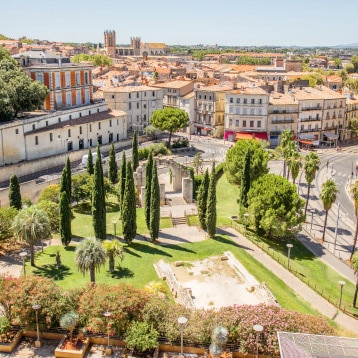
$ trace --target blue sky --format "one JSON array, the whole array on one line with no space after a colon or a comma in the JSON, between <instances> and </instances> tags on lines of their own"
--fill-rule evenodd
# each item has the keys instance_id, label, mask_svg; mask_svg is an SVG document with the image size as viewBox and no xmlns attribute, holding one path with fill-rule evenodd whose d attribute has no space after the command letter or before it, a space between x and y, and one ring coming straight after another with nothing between
<instances>
[{"instance_id":1,"label":"blue sky","mask_svg":"<svg viewBox=\"0 0 358 358\"><path fill-rule=\"evenodd\" d=\"M131 36L140 36L143 42L163 42L169 45L179 44L188 45L196 44L250 46L276 45L287 46L331 46L341 44L358 43L358 28L356 24L358 13L358 0L205 0L124 0L29 0L7 1L1 7L0 33L11 38L27 37L60 42L103 42L103 30L115 30L118 44L129 44Z\"/></svg>"}]
</instances>

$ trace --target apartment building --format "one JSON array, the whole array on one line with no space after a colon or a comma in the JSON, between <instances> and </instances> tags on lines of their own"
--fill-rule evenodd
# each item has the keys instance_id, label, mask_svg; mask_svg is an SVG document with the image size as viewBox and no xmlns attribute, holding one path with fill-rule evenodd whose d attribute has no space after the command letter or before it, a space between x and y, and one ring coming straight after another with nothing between
<instances>
[{"instance_id":1,"label":"apartment building","mask_svg":"<svg viewBox=\"0 0 358 358\"><path fill-rule=\"evenodd\" d=\"M195 96L195 109L196 114L194 120L193 127L195 133L199 135L210 135L222 138L224 134L225 110L225 96L227 92L232 90L232 87L225 85L219 85L203 86L199 84L194 90Z\"/></svg>"},{"instance_id":2,"label":"apartment building","mask_svg":"<svg viewBox=\"0 0 358 358\"><path fill-rule=\"evenodd\" d=\"M326 145L333 145L338 139L340 134L339 131L343 129L344 123L344 117L346 97L323 86L320 86L315 88L307 87L294 88L288 92L294 97L294 100L298 102L299 110L297 133L299 140L312 141L317 141Z\"/></svg>"},{"instance_id":3,"label":"apartment building","mask_svg":"<svg viewBox=\"0 0 358 358\"><path fill-rule=\"evenodd\" d=\"M127 115L127 128L130 130L137 130L140 134L146 126L150 124L150 117L154 111L163 108L163 89L144 85L142 86L109 87L103 87L103 96L112 110L119 110L125 112Z\"/></svg>"},{"instance_id":4,"label":"apartment building","mask_svg":"<svg viewBox=\"0 0 358 358\"><path fill-rule=\"evenodd\" d=\"M279 145L280 136L283 131L288 129L297 134L297 127L299 110L298 103L292 95L275 92L271 92L269 96L268 111L267 129L269 141L271 146L275 146Z\"/></svg>"},{"instance_id":5,"label":"apartment building","mask_svg":"<svg viewBox=\"0 0 358 358\"><path fill-rule=\"evenodd\" d=\"M38 81L43 84L49 89L49 93L46 98L44 104L44 110L61 110L78 106L90 105L93 93L92 76L91 72L93 65L89 64L62 63L60 58L56 63L47 63L35 65L27 68L27 72L32 79Z\"/></svg>"},{"instance_id":6,"label":"apartment building","mask_svg":"<svg viewBox=\"0 0 358 358\"><path fill-rule=\"evenodd\" d=\"M353 93L349 94L346 100L345 123L344 127L341 133L340 140L344 141L352 139L357 138L357 131L355 128L354 122L357 123L358 119L358 98L355 97Z\"/></svg>"},{"instance_id":7,"label":"apartment building","mask_svg":"<svg viewBox=\"0 0 358 358\"><path fill-rule=\"evenodd\" d=\"M109 110L106 103L85 106L23 119L0 124L0 166L18 163L24 161L39 159L68 152L84 149L98 144L106 144L117 141L123 140L127 138L127 128L126 113L119 111Z\"/></svg>"},{"instance_id":8,"label":"apartment building","mask_svg":"<svg viewBox=\"0 0 358 358\"><path fill-rule=\"evenodd\" d=\"M225 93L225 124L224 139L230 141L235 141L239 139L255 138L257 139L268 140L267 131L268 106L269 100L269 93L254 84L245 84L239 89L234 89Z\"/></svg>"}]
</instances>

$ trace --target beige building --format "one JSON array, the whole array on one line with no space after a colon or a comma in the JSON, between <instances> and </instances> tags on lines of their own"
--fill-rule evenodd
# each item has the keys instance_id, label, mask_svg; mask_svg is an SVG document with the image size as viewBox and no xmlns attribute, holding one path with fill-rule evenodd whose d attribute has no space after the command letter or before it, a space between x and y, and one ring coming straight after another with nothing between
<instances>
[{"instance_id":1,"label":"beige building","mask_svg":"<svg viewBox=\"0 0 358 358\"><path fill-rule=\"evenodd\" d=\"M268 140L267 131L268 106L269 98L269 93L254 84L246 84L241 86L241 88L232 90L225 93L225 127L224 140L233 141L240 139L255 138L257 139Z\"/></svg>"},{"instance_id":2,"label":"beige building","mask_svg":"<svg viewBox=\"0 0 358 358\"><path fill-rule=\"evenodd\" d=\"M219 85L203 86L199 84L194 90L195 96L195 109L196 113L193 126L194 128L194 133L201 135L211 135L215 137L223 137L224 133L225 111L225 94L233 88L225 85Z\"/></svg>"},{"instance_id":3,"label":"beige building","mask_svg":"<svg viewBox=\"0 0 358 358\"><path fill-rule=\"evenodd\" d=\"M18 163L24 161L39 159L51 156L84 149L98 144L106 144L127 139L126 113L119 111L109 111L106 103L99 104L81 107L23 119L0 124L0 166Z\"/></svg>"},{"instance_id":4,"label":"beige building","mask_svg":"<svg viewBox=\"0 0 358 358\"><path fill-rule=\"evenodd\" d=\"M297 134L298 107L298 103L292 95L275 92L271 92L269 97L267 129L269 141L271 146L275 146L279 145L280 136L283 131L288 129L292 131L293 133Z\"/></svg>"},{"instance_id":5,"label":"beige building","mask_svg":"<svg viewBox=\"0 0 358 358\"><path fill-rule=\"evenodd\" d=\"M297 134L300 140L311 141L318 141L324 145L329 145L336 144L340 134L340 130L344 129L345 105L346 97L323 86L319 86L315 88L308 87L294 88L289 92L299 104L299 112Z\"/></svg>"},{"instance_id":6,"label":"beige building","mask_svg":"<svg viewBox=\"0 0 358 358\"><path fill-rule=\"evenodd\" d=\"M355 97L353 93L351 93L347 98L346 102L345 123L344 128L342 131L340 139L344 141L352 139L357 138L357 131L353 130L352 126L351 125L351 120L355 118L358 122L358 98Z\"/></svg>"},{"instance_id":7,"label":"beige building","mask_svg":"<svg viewBox=\"0 0 358 358\"><path fill-rule=\"evenodd\" d=\"M163 90L159 88L147 86L127 86L123 87L103 87L103 96L107 102L109 107L114 110L119 110L125 112L127 115L127 128L130 130L137 130L140 134L146 126L150 124L150 117L154 111L163 108Z\"/></svg>"}]
</instances>

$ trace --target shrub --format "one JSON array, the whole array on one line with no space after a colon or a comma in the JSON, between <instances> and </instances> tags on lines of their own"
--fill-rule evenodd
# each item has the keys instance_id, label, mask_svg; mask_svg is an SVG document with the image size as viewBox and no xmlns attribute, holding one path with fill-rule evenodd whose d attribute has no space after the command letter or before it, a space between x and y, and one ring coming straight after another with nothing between
<instances>
[{"instance_id":1,"label":"shrub","mask_svg":"<svg viewBox=\"0 0 358 358\"><path fill-rule=\"evenodd\" d=\"M48 200L42 200L37 204L38 208L42 210L46 213L48 217L50 222L51 232L58 232L59 230L59 206L58 202L56 202Z\"/></svg>"},{"instance_id":2,"label":"shrub","mask_svg":"<svg viewBox=\"0 0 358 358\"><path fill-rule=\"evenodd\" d=\"M127 347L131 349L135 349L140 352L144 352L148 350L153 349L157 346L157 342L159 335L157 331L146 322L133 322L130 328L125 337Z\"/></svg>"},{"instance_id":3,"label":"shrub","mask_svg":"<svg viewBox=\"0 0 358 358\"><path fill-rule=\"evenodd\" d=\"M12 207L3 207L1 208L0 209L0 241L3 240L11 238L13 236L11 226L14 219L18 212L18 210Z\"/></svg>"},{"instance_id":4,"label":"shrub","mask_svg":"<svg viewBox=\"0 0 358 358\"><path fill-rule=\"evenodd\" d=\"M150 151L154 152L153 153L153 156L163 155L167 155L171 153L169 149L162 143L156 143L158 144L154 144L147 147L141 148L138 150L138 154L139 160L146 160L148 157Z\"/></svg>"},{"instance_id":5,"label":"shrub","mask_svg":"<svg viewBox=\"0 0 358 358\"><path fill-rule=\"evenodd\" d=\"M59 199L60 187L58 184L52 184L46 187L42 190L38 199L38 203L39 203L44 200L53 202L58 203L59 203Z\"/></svg>"},{"instance_id":6,"label":"shrub","mask_svg":"<svg viewBox=\"0 0 358 358\"><path fill-rule=\"evenodd\" d=\"M6 317L0 317L0 335L6 334L9 330L11 326L11 324L8 318Z\"/></svg>"}]
</instances>

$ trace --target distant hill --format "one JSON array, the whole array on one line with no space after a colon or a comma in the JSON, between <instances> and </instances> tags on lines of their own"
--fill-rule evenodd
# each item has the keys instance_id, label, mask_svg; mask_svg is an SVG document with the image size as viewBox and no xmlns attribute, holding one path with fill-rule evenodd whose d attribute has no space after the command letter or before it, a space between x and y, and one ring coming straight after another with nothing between
<instances>
[{"instance_id":1,"label":"distant hill","mask_svg":"<svg viewBox=\"0 0 358 358\"><path fill-rule=\"evenodd\" d=\"M353 44L339 45L333 47L336 48L358 48L358 43L355 43Z\"/></svg>"}]
</instances>

